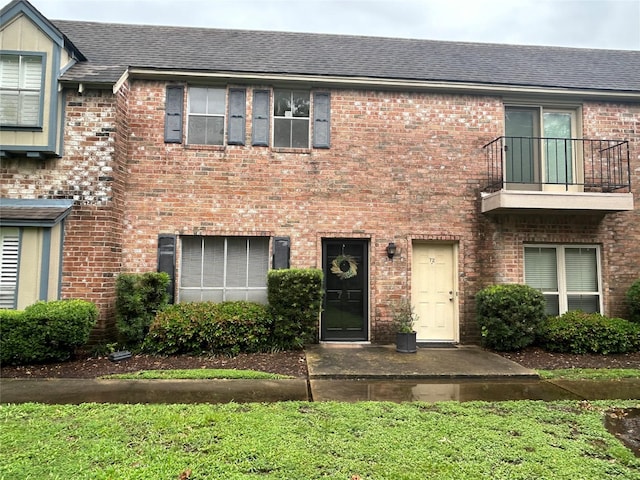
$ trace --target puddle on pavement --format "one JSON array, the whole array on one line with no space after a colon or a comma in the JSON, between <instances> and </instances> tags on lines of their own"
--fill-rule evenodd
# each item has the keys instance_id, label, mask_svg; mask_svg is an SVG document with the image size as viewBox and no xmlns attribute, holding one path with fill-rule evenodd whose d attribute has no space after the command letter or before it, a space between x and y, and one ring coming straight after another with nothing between
<instances>
[{"instance_id":1,"label":"puddle on pavement","mask_svg":"<svg viewBox=\"0 0 640 480\"><path fill-rule=\"evenodd\" d=\"M608 431L621 441L638 457L640 457L640 409L635 408L629 409L618 409L608 412L605 421L605 425Z\"/></svg>"},{"instance_id":2,"label":"puddle on pavement","mask_svg":"<svg viewBox=\"0 0 640 480\"><path fill-rule=\"evenodd\" d=\"M343 401L347 402L370 401L383 401L402 402L421 401L428 402L451 401L473 401L477 400L490 401L523 400L528 399L549 401L582 398L571 392L546 382L535 380L505 381L485 381L471 380L453 383L445 380L439 381L434 380L427 383L410 380L312 380L310 382L314 401Z\"/></svg>"}]
</instances>

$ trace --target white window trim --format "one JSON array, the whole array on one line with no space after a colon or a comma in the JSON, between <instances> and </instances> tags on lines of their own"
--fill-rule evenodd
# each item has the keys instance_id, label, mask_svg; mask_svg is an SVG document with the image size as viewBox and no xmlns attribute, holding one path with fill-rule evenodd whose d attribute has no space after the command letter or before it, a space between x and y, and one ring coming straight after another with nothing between
<instances>
[{"instance_id":1,"label":"white window trim","mask_svg":"<svg viewBox=\"0 0 640 480\"><path fill-rule=\"evenodd\" d=\"M228 92L226 87L195 85L190 85L187 89L187 110L186 141L187 145L202 145L211 147L224 146L227 133L227 114L229 106ZM189 134L189 127L192 117L223 118L223 128L222 143L194 143L190 141ZM224 107L221 113L191 113L191 89L222 90L225 94L225 102Z\"/></svg>"},{"instance_id":2,"label":"white window trim","mask_svg":"<svg viewBox=\"0 0 640 480\"><path fill-rule=\"evenodd\" d=\"M556 251L556 271L558 286L558 292L542 292L546 295L558 295L559 312L560 316L568 311L568 296L572 294L597 295L599 312L603 313L602 273L601 264L601 250L599 245L589 244L525 244L523 248L523 280L526 279L526 262L524 262L524 252L526 248L554 248ZM566 274L565 251L568 248L594 248L596 252L597 283L598 291L594 292L573 292L567 291L566 280Z\"/></svg>"}]
</instances>

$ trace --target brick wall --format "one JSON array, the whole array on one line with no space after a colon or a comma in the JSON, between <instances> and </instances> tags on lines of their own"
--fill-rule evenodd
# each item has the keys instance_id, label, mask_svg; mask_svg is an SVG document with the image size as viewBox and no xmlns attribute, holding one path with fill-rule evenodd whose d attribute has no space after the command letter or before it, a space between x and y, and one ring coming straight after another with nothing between
<instances>
[{"instance_id":1,"label":"brick wall","mask_svg":"<svg viewBox=\"0 0 640 480\"><path fill-rule=\"evenodd\" d=\"M478 341L474 297L479 288L494 282L523 282L523 242L594 243L602 246L605 305L607 313L622 314L624 291L638 275L640 234L638 211L603 216L533 215L486 216L479 213L479 196L486 174L482 145L502 134L504 111L500 97L349 90L331 90L331 149L289 150L250 146L252 88L269 88L264 85L247 85L247 117L246 146L207 147L163 143L165 82L136 80L124 84L115 95L108 91L66 94L65 158L41 162L21 160L2 161L2 195L20 198L74 198L77 204L68 220L64 255L63 296L93 299L101 307L100 337L112 329L115 275L121 271L142 272L156 270L158 234L239 235L290 236L292 267L321 267L322 238L365 238L370 240L370 290L371 341L391 341L390 304L410 292L411 272L410 252L412 240L435 240L456 243L458 253L460 338L464 342ZM631 141L632 177L636 206L640 204L639 106L587 103L583 105L584 138L627 138ZM393 240L399 252L391 262L384 249Z\"/></svg>"}]
</instances>

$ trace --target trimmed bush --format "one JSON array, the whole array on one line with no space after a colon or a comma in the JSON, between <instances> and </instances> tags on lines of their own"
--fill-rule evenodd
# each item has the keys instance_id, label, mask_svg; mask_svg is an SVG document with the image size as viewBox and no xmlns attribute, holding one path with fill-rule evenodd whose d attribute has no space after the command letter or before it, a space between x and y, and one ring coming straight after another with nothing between
<instances>
[{"instance_id":1,"label":"trimmed bush","mask_svg":"<svg viewBox=\"0 0 640 480\"><path fill-rule=\"evenodd\" d=\"M118 333L118 341L126 347L135 349L141 345L157 312L167 305L169 296L167 290L170 281L169 274L162 272L148 272L141 274L124 273L119 275L116 281L116 322Z\"/></svg>"},{"instance_id":2,"label":"trimmed bush","mask_svg":"<svg viewBox=\"0 0 640 480\"><path fill-rule=\"evenodd\" d=\"M610 318L597 313L586 313L579 311L571 311L557 317L550 317L544 322L539 334L538 342L544 349L555 352L580 354L591 353L603 354L632 352L640 350L640 326L620 318Z\"/></svg>"},{"instance_id":3,"label":"trimmed bush","mask_svg":"<svg viewBox=\"0 0 640 480\"><path fill-rule=\"evenodd\" d=\"M96 306L90 302L82 300L62 300L60 301L38 302L28 307L23 311L0 311L0 359L1 363L16 364L39 363L58 361L63 361L69 359L77 348L83 345L88 341L89 335L97 320L98 310Z\"/></svg>"},{"instance_id":4,"label":"trimmed bush","mask_svg":"<svg viewBox=\"0 0 640 480\"><path fill-rule=\"evenodd\" d=\"M272 321L266 306L256 303L240 301L216 303L209 302L183 303L168 306L157 314L151 325L143 346L145 351L158 354L198 354L205 353L235 355L242 352L257 352L267 350Z\"/></svg>"},{"instance_id":5,"label":"trimmed bush","mask_svg":"<svg viewBox=\"0 0 640 480\"><path fill-rule=\"evenodd\" d=\"M634 282L631 286L626 293L626 297L630 315L628 319L636 323L640 323L640 279Z\"/></svg>"},{"instance_id":6,"label":"trimmed bush","mask_svg":"<svg viewBox=\"0 0 640 480\"><path fill-rule=\"evenodd\" d=\"M483 346L500 351L511 351L521 349L533 343L540 326L545 318L545 302L543 294L538 290L526 285L512 284L490 286L480 291L476 296L477 308L477 320L481 329Z\"/></svg>"},{"instance_id":7,"label":"trimmed bush","mask_svg":"<svg viewBox=\"0 0 640 480\"><path fill-rule=\"evenodd\" d=\"M318 324L322 303L323 291L322 287L323 275L321 269L283 269L269 271L267 276L268 298L271 313L274 319L273 338L274 347L282 349L299 349L306 343L312 343L317 341Z\"/></svg>"}]
</instances>

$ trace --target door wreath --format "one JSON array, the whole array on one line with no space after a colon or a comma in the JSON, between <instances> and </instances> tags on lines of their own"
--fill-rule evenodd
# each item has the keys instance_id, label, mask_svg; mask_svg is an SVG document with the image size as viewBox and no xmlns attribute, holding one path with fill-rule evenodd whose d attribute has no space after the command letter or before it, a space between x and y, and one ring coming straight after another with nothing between
<instances>
[{"instance_id":1,"label":"door wreath","mask_svg":"<svg viewBox=\"0 0 640 480\"><path fill-rule=\"evenodd\" d=\"M346 255L342 254L337 256L332 262L331 273L335 274L339 278L343 280L355 277L357 274L357 263L354 257L350 255Z\"/></svg>"}]
</instances>

